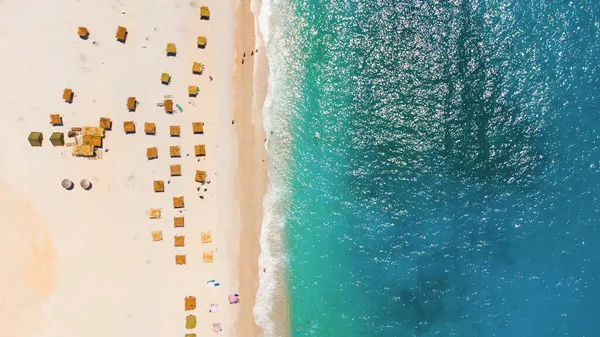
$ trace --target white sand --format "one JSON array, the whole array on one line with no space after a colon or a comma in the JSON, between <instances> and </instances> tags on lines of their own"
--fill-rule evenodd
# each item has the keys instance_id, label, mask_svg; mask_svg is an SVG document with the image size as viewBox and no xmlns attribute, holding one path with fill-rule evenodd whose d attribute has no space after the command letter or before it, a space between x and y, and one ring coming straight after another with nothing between
<instances>
[{"instance_id":1,"label":"white sand","mask_svg":"<svg viewBox=\"0 0 600 337\"><path fill-rule=\"evenodd\" d=\"M192 333L202 336L211 334L212 322L221 322L224 336L235 336L234 323L241 305L228 305L227 294L238 291L239 213L232 186L238 158L235 129L232 125L232 69L234 53L234 2L213 0L83 1L35 1L5 0L0 3L0 42L2 92L0 103L3 118L0 130L0 336L29 336L50 337L84 335L88 337L177 336ZM110 150L98 160L71 157L71 147L53 147L48 140L52 131L69 131L72 126L97 125L101 116L113 118L113 130L108 132L103 145ZM173 216L180 215L172 206L172 196L185 196L185 228L173 229ZM204 200L199 200L193 175L196 169L206 170L210 181ZM171 93L185 112L168 115L155 104ZM43 147L32 148L26 139L30 131L42 131L45 139ZM200 91L197 108L188 104L187 85L199 85ZM199 163L193 155L194 144L207 144L207 157ZM115 34L118 24L127 27L129 32L126 44L116 42ZM153 193L152 183L154 179L171 180L163 194ZM185 330L185 317L189 314L198 315L198 327L194 330ZM137 134L125 135L122 124L126 119L137 122ZM184 297L197 296L198 309L184 312ZM48 123L50 112L63 115L64 127L54 127ZM145 121L157 123L157 136L148 136L142 132ZM192 135L191 121L205 122L205 135ZM72 105L61 100L63 88L72 88L76 96ZM207 64L203 76L191 74L193 60ZM158 145L159 159L146 161L145 148ZM170 178L169 164L182 163L183 176ZM211 21L199 21L200 5L210 5ZM169 145L181 145L182 159L168 158ZM146 212L152 207L162 208L162 219L150 221ZM127 112L126 99L134 95L140 103L136 112ZM177 248L172 245L174 234L186 235L186 248ZM88 27L91 33L89 40L80 40L76 33L79 25ZM214 264L202 264L203 250L215 250ZM167 42L177 43L178 57L167 57L165 51ZM200 231L212 230L213 244L201 244ZM64 177L75 181L75 189L67 192L59 184ZM150 230L163 229L163 242L151 242ZM169 125L181 125L182 138L169 137ZM187 255L187 266L175 266L174 256L179 252ZM203 50L196 48L197 35L208 36L208 47ZM162 71L172 74L172 85L164 86L159 81ZM86 192L78 186L81 178L92 180L93 188ZM215 278L222 286L208 290L205 282ZM208 313L209 303L218 303L221 309L212 315Z\"/></svg>"}]
</instances>

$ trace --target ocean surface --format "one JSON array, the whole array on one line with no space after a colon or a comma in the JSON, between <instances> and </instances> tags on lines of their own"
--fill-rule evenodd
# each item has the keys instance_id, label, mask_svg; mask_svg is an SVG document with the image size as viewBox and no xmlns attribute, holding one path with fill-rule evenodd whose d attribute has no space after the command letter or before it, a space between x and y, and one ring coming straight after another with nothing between
<instances>
[{"instance_id":1,"label":"ocean surface","mask_svg":"<svg viewBox=\"0 0 600 337\"><path fill-rule=\"evenodd\" d=\"M262 262L285 270L285 287L274 286L262 279L258 309L265 305L265 296L288 296L291 335L335 337L370 336L495 336L600 337L600 4L597 0L565 1L523 0L442 1L394 0L263 0L260 19L269 57L270 89L265 108L271 185L265 203ZM267 319L254 310L268 336L281 337L276 328L266 326Z\"/></svg>"}]
</instances>

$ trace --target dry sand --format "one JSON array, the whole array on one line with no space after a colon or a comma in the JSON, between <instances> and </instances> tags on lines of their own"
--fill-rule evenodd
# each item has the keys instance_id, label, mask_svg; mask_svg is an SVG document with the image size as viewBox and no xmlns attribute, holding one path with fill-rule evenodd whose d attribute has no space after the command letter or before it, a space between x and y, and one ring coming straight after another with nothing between
<instances>
[{"instance_id":1,"label":"dry sand","mask_svg":"<svg viewBox=\"0 0 600 337\"><path fill-rule=\"evenodd\" d=\"M254 336L251 311L256 285L256 260L261 211L259 202L244 204L246 196L262 199L263 186L255 185L249 190L237 188L246 186L249 173L266 178L264 170L244 167L263 158L240 155L236 131L240 133L240 143L262 133L246 117L239 117L235 126L230 123L234 116L233 79L235 51L234 37L236 4L232 1L200 0L67 1L37 2L6 0L0 3L0 33L2 37L0 72L3 93L0 103L4 118L0 126L0 308L0 336L23 337L54 337L81 334L91 337L182 336L186 333L212 334L212 322L221 322L224 336ZM71 157L71 147L53 147L49 141L51 131L67 132L72 126L97 125L101 116L113 118L113 130L107 132L101 159L93 160ZM181 214L172 208L172 196L185 196L185 228L173 229L173 217ZM155 105L169 93L185 112L168 115ZM206 170L210 181L202 201L193 180L195 169ZM44 147L32 148L26 140L30 131L44 132ZM188 104L187 85L199 85L200 91L196 107ZM117 25L127 26L129 34L125 45L114 40ZM194 144L207 144L207 157L198 162L193 155ZM184 297L197 296L199 306L193 311L184 311ZM136 121L138 133L126 136L121 123L128 120ZM193 331L184 329L187 314L198 315L198 327ZM241 213L253 220L243 229L251 234L240 243ZM195 60L207 65L203 76L192 75L190 68ZM54 127L49 124L49 113L61 113L65 126ZM211 21L200 21L198 15L201 4L211 7ZM152 180L170 181L164 193L153 193ZM181 145L183 157L178 159L168 157L169 145ZM205 135L191 134L192 121L205 122ZM63 88L72 88L76 95L71 105L61 99ZM143 122L156 122L157 136L143 134ZM140 103L136 112L127 112L126 99L134 95ZM77 26L85 26L92 32L87 42L76 36ZM145 149L157 145L159 158L148 162L145 157ZM182 164L182 177L169 177L169 164ZM228 305L227 294L241 292L242 305ZM177 57L167 57L164 49L169 42L177 43ZM148 211L151 207L162 208L162 219L149 220ZM202 262L202 251L215 251L215 263L208 264ZM173 247L173 235L186 235L186 247ZM68 192L59 185L64 177L74 180L76 187ZM165 240L152 243L149 231L161 229ZM212 231L213 243L201 244L200 231ZM169 125L181 125L181 138L169 137ZM209 38L206 50L195 47L198 34ZM172 83L165 87L159 80L162 71L172 74ZM93 183L91 191L82 190L77 183L85 177ZM187 265L175 266L175 254L187 254ZM248 94L236 101L240 112L248 102ZM221 305L218 313L207 313L211 302ZM240 258L241 272L238 268L238 255L251 247L249 257ZM221 285L210 290L205 282L215 278ZM239 75L236 80L249 81L249 75ZM259 149L255 138L249 149Z\"/></svg>"}]
</instances>

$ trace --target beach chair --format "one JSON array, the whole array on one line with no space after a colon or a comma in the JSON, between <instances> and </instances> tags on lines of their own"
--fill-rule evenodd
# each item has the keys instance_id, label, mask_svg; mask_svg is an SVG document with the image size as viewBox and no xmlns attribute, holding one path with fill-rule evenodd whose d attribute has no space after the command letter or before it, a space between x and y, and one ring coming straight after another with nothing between
<instances>
[{"instance_id":1,"label":"beach chair","mask_svg":"<svg viewBox=\"0 0 600 337\"><path fill-rule=\"evenodd\" d=\"M153 230L155 231L151 231L152 241L156 242L157 241L162 241L163 239L162 231L160 230Z\"/></svg>"}]
</instances>

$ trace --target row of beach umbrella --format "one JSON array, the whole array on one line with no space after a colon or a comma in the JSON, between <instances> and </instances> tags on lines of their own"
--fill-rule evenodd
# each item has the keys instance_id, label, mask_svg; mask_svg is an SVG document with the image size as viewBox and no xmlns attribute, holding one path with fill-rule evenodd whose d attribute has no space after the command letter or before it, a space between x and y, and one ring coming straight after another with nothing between
<instances>
[{"instance_id":1,"label":"row of beach umbrella","mask_svg":"<svg viewBox=\"0 0 600 337\"><path fill-rule=\"evenodd\" d=\"M61 184L63 188L64 188L67 190L72 190L74 186L74 184L71 180L67 179L64 179ZM92 186L92 184L89 180L85 179L82 179L80 182L80 186L85 190L90 190Z\"/></svg>"}]
</instances>

